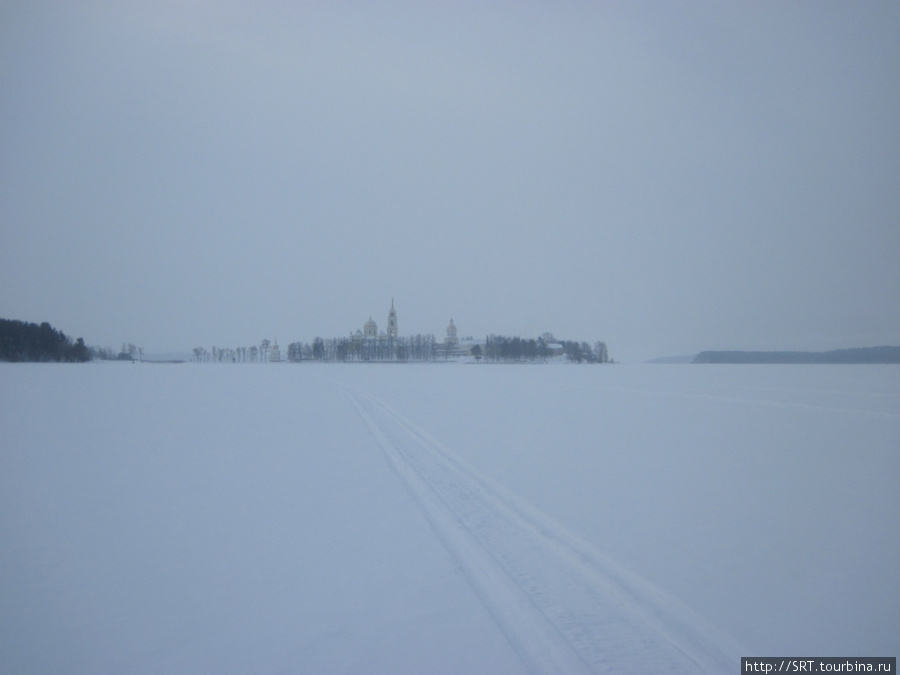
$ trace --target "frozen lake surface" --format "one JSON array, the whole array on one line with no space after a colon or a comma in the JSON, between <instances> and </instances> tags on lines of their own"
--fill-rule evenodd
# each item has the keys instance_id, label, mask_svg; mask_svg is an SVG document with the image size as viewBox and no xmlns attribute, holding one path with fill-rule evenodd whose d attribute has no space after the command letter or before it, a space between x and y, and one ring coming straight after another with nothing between
<instances>
[{"instance_id":1,"label":"frozen lake surface","mask_svg":"<svg viewBox=\"0 0 900 675\"><path fill-rule=\"evenodd\" d=\"M315 673L735 672L740 655L891 656L900 652L900 494L900 368L893 366L568 366L428 364L266 364L250 365L97 363L84 365L0 364L0 671L47 673Z\"/></svg>"}]
</instances>

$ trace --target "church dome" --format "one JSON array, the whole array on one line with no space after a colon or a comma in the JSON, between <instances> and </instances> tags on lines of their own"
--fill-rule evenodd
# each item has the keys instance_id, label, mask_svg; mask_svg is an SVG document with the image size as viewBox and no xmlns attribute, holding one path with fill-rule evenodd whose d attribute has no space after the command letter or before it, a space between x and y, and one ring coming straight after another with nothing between
<instances>
[{"instance_id":1,"label":"church dome","mask_svg":"<svg viewBox=\"0 0 900 675\"><path fill-rule=\"evenodd\" d=\"M367 321L364 326L364 334L367 336L373 336L377 335L377 325L371 317Z\"/></svg>"}]
</instances>

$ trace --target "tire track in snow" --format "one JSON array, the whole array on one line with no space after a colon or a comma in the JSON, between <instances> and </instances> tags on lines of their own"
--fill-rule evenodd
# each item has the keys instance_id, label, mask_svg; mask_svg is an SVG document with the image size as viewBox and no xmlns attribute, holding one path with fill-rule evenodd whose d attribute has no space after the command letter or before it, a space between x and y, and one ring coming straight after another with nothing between
<instances>
[{"instance_id":1,"label":"tire track in snow","mask_svg":"<svg viewBox=\"0 0 900 675\"><path fill-rule=\"evenodd\" d=\"M681 604L620 567L501 486L479 474L420 429L373 396L341 385L382 449L387 461L408 487L432 527L517 653L533 673L648 672L668 673L727 672L739 666L740 649Z\"/></svg>"}]
</instances>

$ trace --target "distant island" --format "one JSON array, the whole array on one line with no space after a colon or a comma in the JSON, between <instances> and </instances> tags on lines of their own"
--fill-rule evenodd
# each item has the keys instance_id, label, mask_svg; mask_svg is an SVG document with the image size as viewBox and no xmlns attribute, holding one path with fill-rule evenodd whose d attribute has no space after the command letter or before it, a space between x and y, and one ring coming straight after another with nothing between
<instances>
[{"instance_id":1,"label":"distant island","mask_svg":"<svg viewBox=\"0 0 900 675\"><path fill-rule=\"evenodd\" d=\"M311 361L334 362L413 362L454 361L492 363L540 363L562 360L574 363L612 363L605 341L596 341L593 346L584 341L557 340L552 333L546 332L536 339L489 334L481 342L472 337L460 337L454 320L451 316L442 342L433 334L400 335L398 317L392 298L387 318L387 331L378 331L378 325L370 315L363 327L345 337L325 339L317 336L311 343L295 342L288 344L284 354L276 341L264 339L259 346L207 349L198 346L193 349L193 361L235 363L282 362L285 355L288 362L297 363Z\"/></svg>"},{"instance_id":2,"label":"distant island","mask_svg":"<svg viewBox=\"0 0 900 675\"><path fill-rule=\"evenodd\" d=\"M845 349L820 352L786 351L706 351L696 354L691 363L702 364L900 364L900 346L880 346L865 348Z\"/></svg>"}]
</instances>

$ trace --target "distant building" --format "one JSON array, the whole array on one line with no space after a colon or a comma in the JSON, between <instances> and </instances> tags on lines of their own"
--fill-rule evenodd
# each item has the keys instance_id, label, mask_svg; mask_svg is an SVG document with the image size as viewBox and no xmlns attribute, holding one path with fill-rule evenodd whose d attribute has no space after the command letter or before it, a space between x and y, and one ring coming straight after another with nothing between
<instances>
[{"instance_id":1,"label":"distant building","mask_svg":"<svg viewBox=\"0 0 900 675\"><path fill-rule=\"evenodd\" d=\"M458 336L458 330L452 317L446 329L445 337L442 344L437 346L437 350L447 359L451 357L463 357L471 355L471 350L475 343L471 337L465 338L461 340Z\"/></svg>"},{"instance_id":2,"label":"distant building","mask_svg":"<svg viewBox=\"0 0 900 675\"><path fill-rule=\"evenodd\" d=\"M370 316L368 321L364 324L363 335L366 337L377 337L377 325L375 321Z\"/></svg>"},{"instance_id":3,"label":"distant building","mask_svg":"<svg viewBox=\"0 0 900 675\"><path fill-rule=\"evenodd\" d=\"M397 315L394 306L394 302L392 297L391 308L388 315L388 325L387 332L388 338L398 338L398 326Z\"/></svg>"},{"instance_id":4,"label":"distant building","mask_svg":"<svg viewBox=\"0 0 900 675\"><path fill-rule=\"evenodd\" d=\"M396 311L394 307L394 302L392 297L391 307L388 314L387 325L387 333L379 333L377 324L370 315L368 320L364 325L362 331L358 330L351 334L351 340L357 344L369 341L385 341L389 339L396 339L399 337L398 328L398 320Z\"/></svg>"},{"instance_id":5,"label":"distant building","mask_svg":"<svg viewBox=\"0 0 900 675\"><path fill-rule=\"evenodd\" d=\"M447 348L453 349L457 348L459 344L459 340L457 336L457 329L451 316L449 324L447 327L444 343Z\"/></svg>"}]
</instances>

